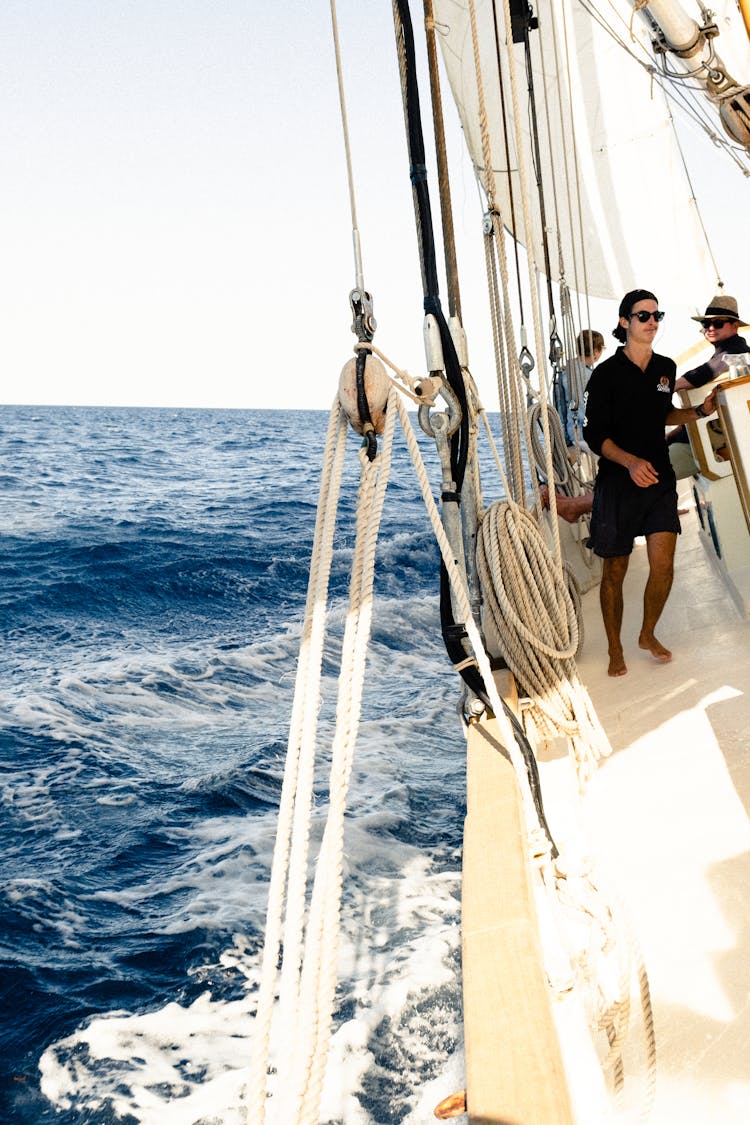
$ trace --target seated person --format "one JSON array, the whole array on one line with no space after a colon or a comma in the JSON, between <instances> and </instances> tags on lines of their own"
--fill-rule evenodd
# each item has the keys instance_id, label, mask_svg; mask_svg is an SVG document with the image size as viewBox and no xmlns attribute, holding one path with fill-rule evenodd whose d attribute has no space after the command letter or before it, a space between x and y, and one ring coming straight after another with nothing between
<instances>
[{"instance_id":1,"label":"seated person","mask_svg":"<svg viewBox=\"0 0 750 1125\"><path fill-rule=\"evenodd\" d=\"M675 391L688 390L705 385L727 371L726 354L735 355L750 352L750 346L744 337L737 334L742 321L738 314L737 300L733 297L720 294L715 296L707 307L703 317L692 318L700 323L706 340L715 347L710 359L697 367L686 372L676 380ZM682 446L690 444L684 425L673 432L667 438L670 449L670 457L678 477L693 474L686 472L678 472L678 466L687 467L688 460L698 469L692 457L687 458ZM721 423L714 419L709 428L709 438L717 460L724 461L730 459Z\"/></svg>"},{"instance_id":2,"label":"seated person","mask_svg":"<svg viewBox=\"0 0 750 1125\"><path fill-rule=\"evenodd\" d=\"M706 340L714 346L714 352L708 361L687 372L676 380L675 391L703 386L728 370L728 365L722 357L726 354L741 354L750 351L750 346L744 337L739 335L738 330L742 322L738 315L738 306L735 298L719 294L713 298L703 317L692 318L700 323Z\"/></svg>"},{"instance_id":3,"label":"seated person","mask_svg":"<svg viewBox=\"0 0 750 1125\"><path fill-rule=\"evenodd\" d=\"M575 523L583 516L590 514L593 501L593 491L586 491L574 496L569 496L560 492L555 492L555 504L558 516L570 523ZM550 509L550 501L548 485L540 485L540 496L544 509Z\"/></svg>"},{"instance_id":4,"label":"seated person","mask_svg":"<svg viewBox=\"0 0 750 1125\"><path fill-rule=\"evenodd\" d=\"M599 359L604 349L604 339L601 333L588 328L581 331L576 338L577 355L560 374L554 385L554 403L564 427L566 446L570 447L576 444L575 435L578 434L579 442L582 433L584 414L583 403L584 391L594 366Z\"/></svg>"}]
</instances>

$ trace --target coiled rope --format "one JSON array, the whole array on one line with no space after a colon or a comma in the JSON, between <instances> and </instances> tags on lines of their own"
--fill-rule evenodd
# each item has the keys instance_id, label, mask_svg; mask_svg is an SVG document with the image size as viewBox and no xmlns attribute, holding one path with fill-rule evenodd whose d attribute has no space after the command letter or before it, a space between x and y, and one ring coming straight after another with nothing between
<instances>
[{"instance_id":1,"label":"coiled rope","mask_svg":"<svg viewBox=\"0 0 750 1125\"><path fill-rule=\"evenodd\" d=\"M486 610L493 623L501 653L525 694L530 697L530 718L544 740L567 736L581 787L589 779L599 759L610 754L612 749L578 674L574 658L579 642L576 609L563 575L553 564L537 523L529 512L510 501L497 501L487 509L480 524L477 557Z\"/></svg>"},{"instance_id":2,"label":"coiled rope","mask_svg":"<svg viewBox=\"0 0 750 1125\"><path fill-rule=\"evenodd\" d=\"M536 401L529 409L530 453L539 474L549 485L561 490L567 495L575 495L577 491L570 461L568 457L563 426L558 412L551 406L547 406L549 434L552 447L551 456L553 473L552 482L548 481L547 474L549 461L543 439L541 420L542 403Z\"/></svg>"}]
</instances>

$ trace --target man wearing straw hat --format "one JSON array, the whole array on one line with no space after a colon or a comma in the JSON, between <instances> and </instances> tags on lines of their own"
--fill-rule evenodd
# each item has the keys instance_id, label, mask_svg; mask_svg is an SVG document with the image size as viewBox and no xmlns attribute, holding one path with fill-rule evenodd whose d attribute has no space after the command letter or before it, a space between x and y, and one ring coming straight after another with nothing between
<instances>
[{"instance_id":1,"label":"man wearing straw hat","mask_svg":"<svg viewBox=\"0 0 750 1125\"><path fill-rule=\"evenodd\" d=\"M744 337L738 335L738 329L743 322L738 314L738 303L734 297L719 294L712 298L703 316L696 316L691 318L700 323L707 342L714 346L714 353L708 361L687 372L676 381L674 390L691 389L702 386L728 370L728 366L722 357L726 354L738 354L750 352L750 346Z\"/></svg>"},{"instance_id":2,"label":"man wearing straw hat","mask_svg":"<svg viewBox=\"0 0 750 1125\"><path fill-rule=\"evenodd\" d=\"M719 294L712 298L703 316L696 316L691 318L700 323L707 342L714 346L714 352L708 361L689 371L676 380L675 391L688 390L705 385L727 371L729 366L723 356L750 352L750 346L744 337L737 334L742 321L738 313L738 304L735 297ZM670 452L670 459L678 479L695 474L699 470L690 448L686 429L682 425L670 433L667 439ZM725 460L728 456L720 423L713 422L709 436L718 460Z\"/></svg>"}]
</instances>

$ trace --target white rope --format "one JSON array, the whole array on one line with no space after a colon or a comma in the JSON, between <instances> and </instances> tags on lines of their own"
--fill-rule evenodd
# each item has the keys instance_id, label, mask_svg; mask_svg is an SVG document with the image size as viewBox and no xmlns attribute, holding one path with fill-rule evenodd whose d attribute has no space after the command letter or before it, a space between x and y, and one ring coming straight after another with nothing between
<instances>
[{"instance_id":1,"label":"white rope","mask_svg":"<svg viewBox=\"0 0 750 1125\"><path fill-rule=\"evenodd\" d=\"M546 849L530 787L526 766L498 692L476 623L471 616L468 592L444 530L411 422L398 394L390 392L382 450L371 465L361 450L361 482L348 611L342 652L336 727L331 760L329 811L317 862L306 927L304 921L316 731L329 574L346 432L342 411L334 407L329 425L310 578L272 872L253 1057L243 1103L247 1122L265 1122L270 1043L285 892L284 953L277 1016L285 1040L269 1110L278 1124L317 1122L326 1064L335 991L342 870L344 813L361 706L366 652L370 631L375 549L389 471L394 421L399 417L427 510L448 573L460 622L464 625L506 748L517 774L532 853Z\"/></svg>"},{"instance_id":2,"label":"white rope","mask_svg":"<svg viewBox=\"0 0 750 1125\"><path fill-rule=\"evenodd\" d=\"M550 0L549 16L552 37L560 136L570 136L572 142L562 146L565 193L572 259L573 282L577 297L579 325L581 326L580 295L583 290L585 297L588 324L590 320L587 274L587 258L583 230L580 187L580 169L572 100L572 91L567 32L565 24L565 52L567 87L567 98L564 94L566 88L562 82L557 23L559 17L565 22L566 16L564 12L558 17L555 4L555 0ZM578 211L578 230L574 222L572 206L573 196L570 167L571 160L573 165ZM558 176L552 176L553 189L557 192ZM584 281L579 281L579 257ZM546 38L546 22L543 30Z\"/></svg>"},{"instance_id":3,"label":"white rope","mask_svg":"<svg viewBox=\"0 0 750 1125\"><path fill-rule=\"evenodd\" d=\"M306 612L272 874L253 1059L246 1096L246 1121L265 1121L268 1060L284 891L288 879L287 906L284 934L284 953L278 1017L290 1043L279 1061L278 1096L271 1102L277 1123L316 1122L326 1060L334 993L343 846L343 815L360 712L365 660L370 630L375 548L390 465L390 454L396 410L391 401L381 452L371 465L361 450L361 483L348 615L343 644L336 734L333 742L328 820L318 858L306 933L304 963L300 971L314 757L315 723L319 701L325 611L346 424L343 413L334 407L326 450ZM289 832L293 832L290 856ZM297 752L303 742L305 754Z\"/></svg>"},{"instance_id":4,"label":"white rope","mask_svg":"<svg viewBox=\"0 0 750 1125\"><path fill-rule=\"evenodd\" d=\"M326 1062L335 991L342 878L344 817L362 701L366 658L371 628L375 554L385 493L388 481L397 396L391 392L381 450L373 463L368 462L364 450L360 450L361 480L357 516L357 526L348 611L342 652L336 723L330 774L329 810L317 864L310 907L300 1003L293 1051L295 1058L290 1104L296 1111L298 1092L301 1100L299 1122L317 1123ZM298 1120L287 1111L280 1120L284 1122ZM307 1029L313 1024L317 1032L312 1041Z\"/></svg>"},{"instance_id":5,"label":"white rope","mask_svg":"<svg viewBox=\"0 0 750 1125\"><path fill-rule=\"evenodd\" d=\"M404 393L418 405L433 405L442 381L428 377L415 378L410 376L406 370L398 367L390 358L371 342L359 341L353 346L355 353L361 350L371 352L380 358L396 375L395 380L385 372L386 376L394 388Z\"/></svg>"},{"instance_id":6,"label":"white rope","mask_svg":"<svg viewBox=\"0 0 750 1125\"><path fill-rule=\"evenodd\" d=\"M503 296L502 320L505 327L505 342L508 366L516 377L510 393L515 399L515 412L524 428L528 449L530 441L527 417L521 401L522 379L514 336L508 281L507 259L503 223L495 205L495 183L479 47L479 38L474 0L468 1L474 57L486 190L492 218L495 250L499 258ZM520 109L515 68L512 51L507 51L508 71L510 75L516 150L518 154L521 198L522 199L535 341L538 355L545 355L538 298L535 282L536 267L534 257L531 219L528 200L526 167L523 146ZM546 411L542 417L545 445L550 458L546 479L552 478L551 449ZM562 572L562 552L557 524L553 520L552 533L557 564ZM489 251L486 246L488 261L488 277L493 315L498 321L494 335L499 340L499 308L494 312L492 270L489 263ZM514 499L523 502L523 476L519 474L521 480L515 480ZM504 0L506 35L510 39L511 18L508 0ZM546 378L539 378L542 405L547 406ZM537 506L542 510L536 479L532 481ZM499 382L501 377L501 364L498 360L499 352L496 342L496 361ZM517 459L517 449L511 448L511 455ZM506 456L509 452L508 445L504 444ZM499 388L502 402L504 392Z\"/></svg>"},{"instance_id":7,"label":"white rope","mask_svg":"<svg viewBox=\"0 0 750 1125\"><path fill-rule=\"evenodd\" d=\"M282 915L289 871L293 824L305 806L309 810L320 687L328 582L333 551L333 539L347 433L347 420L336 401L331 411L324 455L307 599L301 641L269 891L269 898L256 1020L254 1049L245 1096L250 1102L251 1115L245 1119L260 1125L264 1123L270 1036L282 926ZM301 927L299 906L292 905L288 913L289 923L287 937L290 964L298 970L300 941L291 932L295 926ZM295 849L295 866L289 880L294 903L299 904L299 885L305 886L306 858L299 855L299 843Z\"/></svg>"},{"instance_id":8,"label":"white rope","mask_svg":"<svg viewBox=\"0 0 750 1125\"><path fill-rule=\"evenodd\" d=\"M503 448L506 461L510 463L511 494L520 502L524 501L525 484L517 420L524 414L519 391L521 380L509 290L509 280L503 223L496 206L496 185L493 166L488 119L486 109L475 6L471 0L469 9L479 111L480 131L485 175L484 184L491 221L491 230L485 229L485 253L492 321L496 369L503 433ZM502 303L497 278L497 266L499 262L502 287Z\"/></svg>"},{"instance_id":9,"label":"white rope","mask_svg":"<svg viewBox=\"0 0 750 1125\"><path fill-rule=\"evenodd\" d=\"M598 760L611 753L611 747L577 671L574 658L579 642L576 610L564 577L553 564L533 515L508 500L491 505L485 513L480 528L477 549L477 560L486 611L492 620L501 654L516 678L522 691L531 698L531 719L545 741L560 736L567 736L581 787L589 779Z\"/></svg>"},{"instance_id":10,"label":"white rope","mask_svg":"<svg viewBox=\"0 0 750 1125\"><path fill-rule=\"evenodd\" d=\"M548 406L548 432L552 445L551 458L553 474L551 482L546 476L550 459L542 435L540 439L541 403L536 403L529 408L530 454L537 471L550 487L550 506L552 502L551 492L559 488L567 495L574 495L578 491L575 487L571 464L567 454L567 450L562 422L558 413L552 406Z\"/></svg>"},{"instance_id":11,"label":"white rope","mask_svg":"<svg viewBox=\"0 0 750 1125\"><path fill-rule=\"evenodd\" d=\"M638 1113L640 1122L649 1121L656 1094L656 1046L653 1011L648 976L640 947L634 935L630 917L622 901L602 882L600 874L560 870L556 870L557 905L560 910L582 920L582 927L589 935L569 954L584 982L597 984L593 999L597 1026L607 1034L609 1050L600 1063L603 1073L611 1072L617 1103L621 1102L625 1079L622 1049L631 1029L634 987L637 991L645 1049L645 1085ZM563 925L563 929L570 935L572 929Z\"/></svg>"},{"instance_id":12,"label":"white rope","mask_svg":"<svg viewBox=\"0 0 750 1125\"><path fill-rule=\"evenodd\" d=\"M536 281L536 265L533 238L533 225L530 211L528 181L516 67L513 51L509 49L507 54L513 109L513 120L520 181L520 192L523 205L524 227L526 234L526 252L535 338L538 357L544 356L546 350L541 325L541 318ZM551 447L548 422L546 378L540 376L539 383L541 400L543 408L542 417L544 440L548 453L548 479L552 476ZM553 521L552 531L557 565L562 570L562 552L557 523ZM505 18L506 37L510 41L512 23L509 0L502 0Z\"/></svg>"},{"instance_id":13,"label":"white rope","mask_svg":"<svg viewBox=\"0 0 750 1125\"><path fill-rule=\"evenodd\" d=\"M447 538L430 486L427 474L410 420L403 404L399 401L398 408L403 430L427 510L449 578L457 612L457 623L464 626L489 700L500 729L500 737L514 767L519 784L529 839L537 841L541 830L528 781L526 767L493 677L490 664L477 626L472 617L466 585L454 559L454 552Z\"/></svg>"}]
</instances>

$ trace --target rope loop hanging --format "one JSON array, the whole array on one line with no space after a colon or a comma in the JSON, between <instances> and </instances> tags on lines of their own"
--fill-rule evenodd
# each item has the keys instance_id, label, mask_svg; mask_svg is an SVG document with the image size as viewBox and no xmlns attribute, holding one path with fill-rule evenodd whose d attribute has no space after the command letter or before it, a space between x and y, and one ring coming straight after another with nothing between
<instances>
[{"instance_id":1,"label":"rope loop hanging","mask_svg":"<svg viewBox=\"0 0 750 1125\"><path fill-rule=\"evenodd\" d=\"M486 612L498 650L528 697L532 720L544 741L563 736L568 738L581 786L589 779L598 760L611 753L611 747L578 675L575 660L579 639L576 609L565 578L553 564L534 516L519 506L507 501L490 505L482 519L477 549L479 573Z\"/></svg>"}]
</instances>

